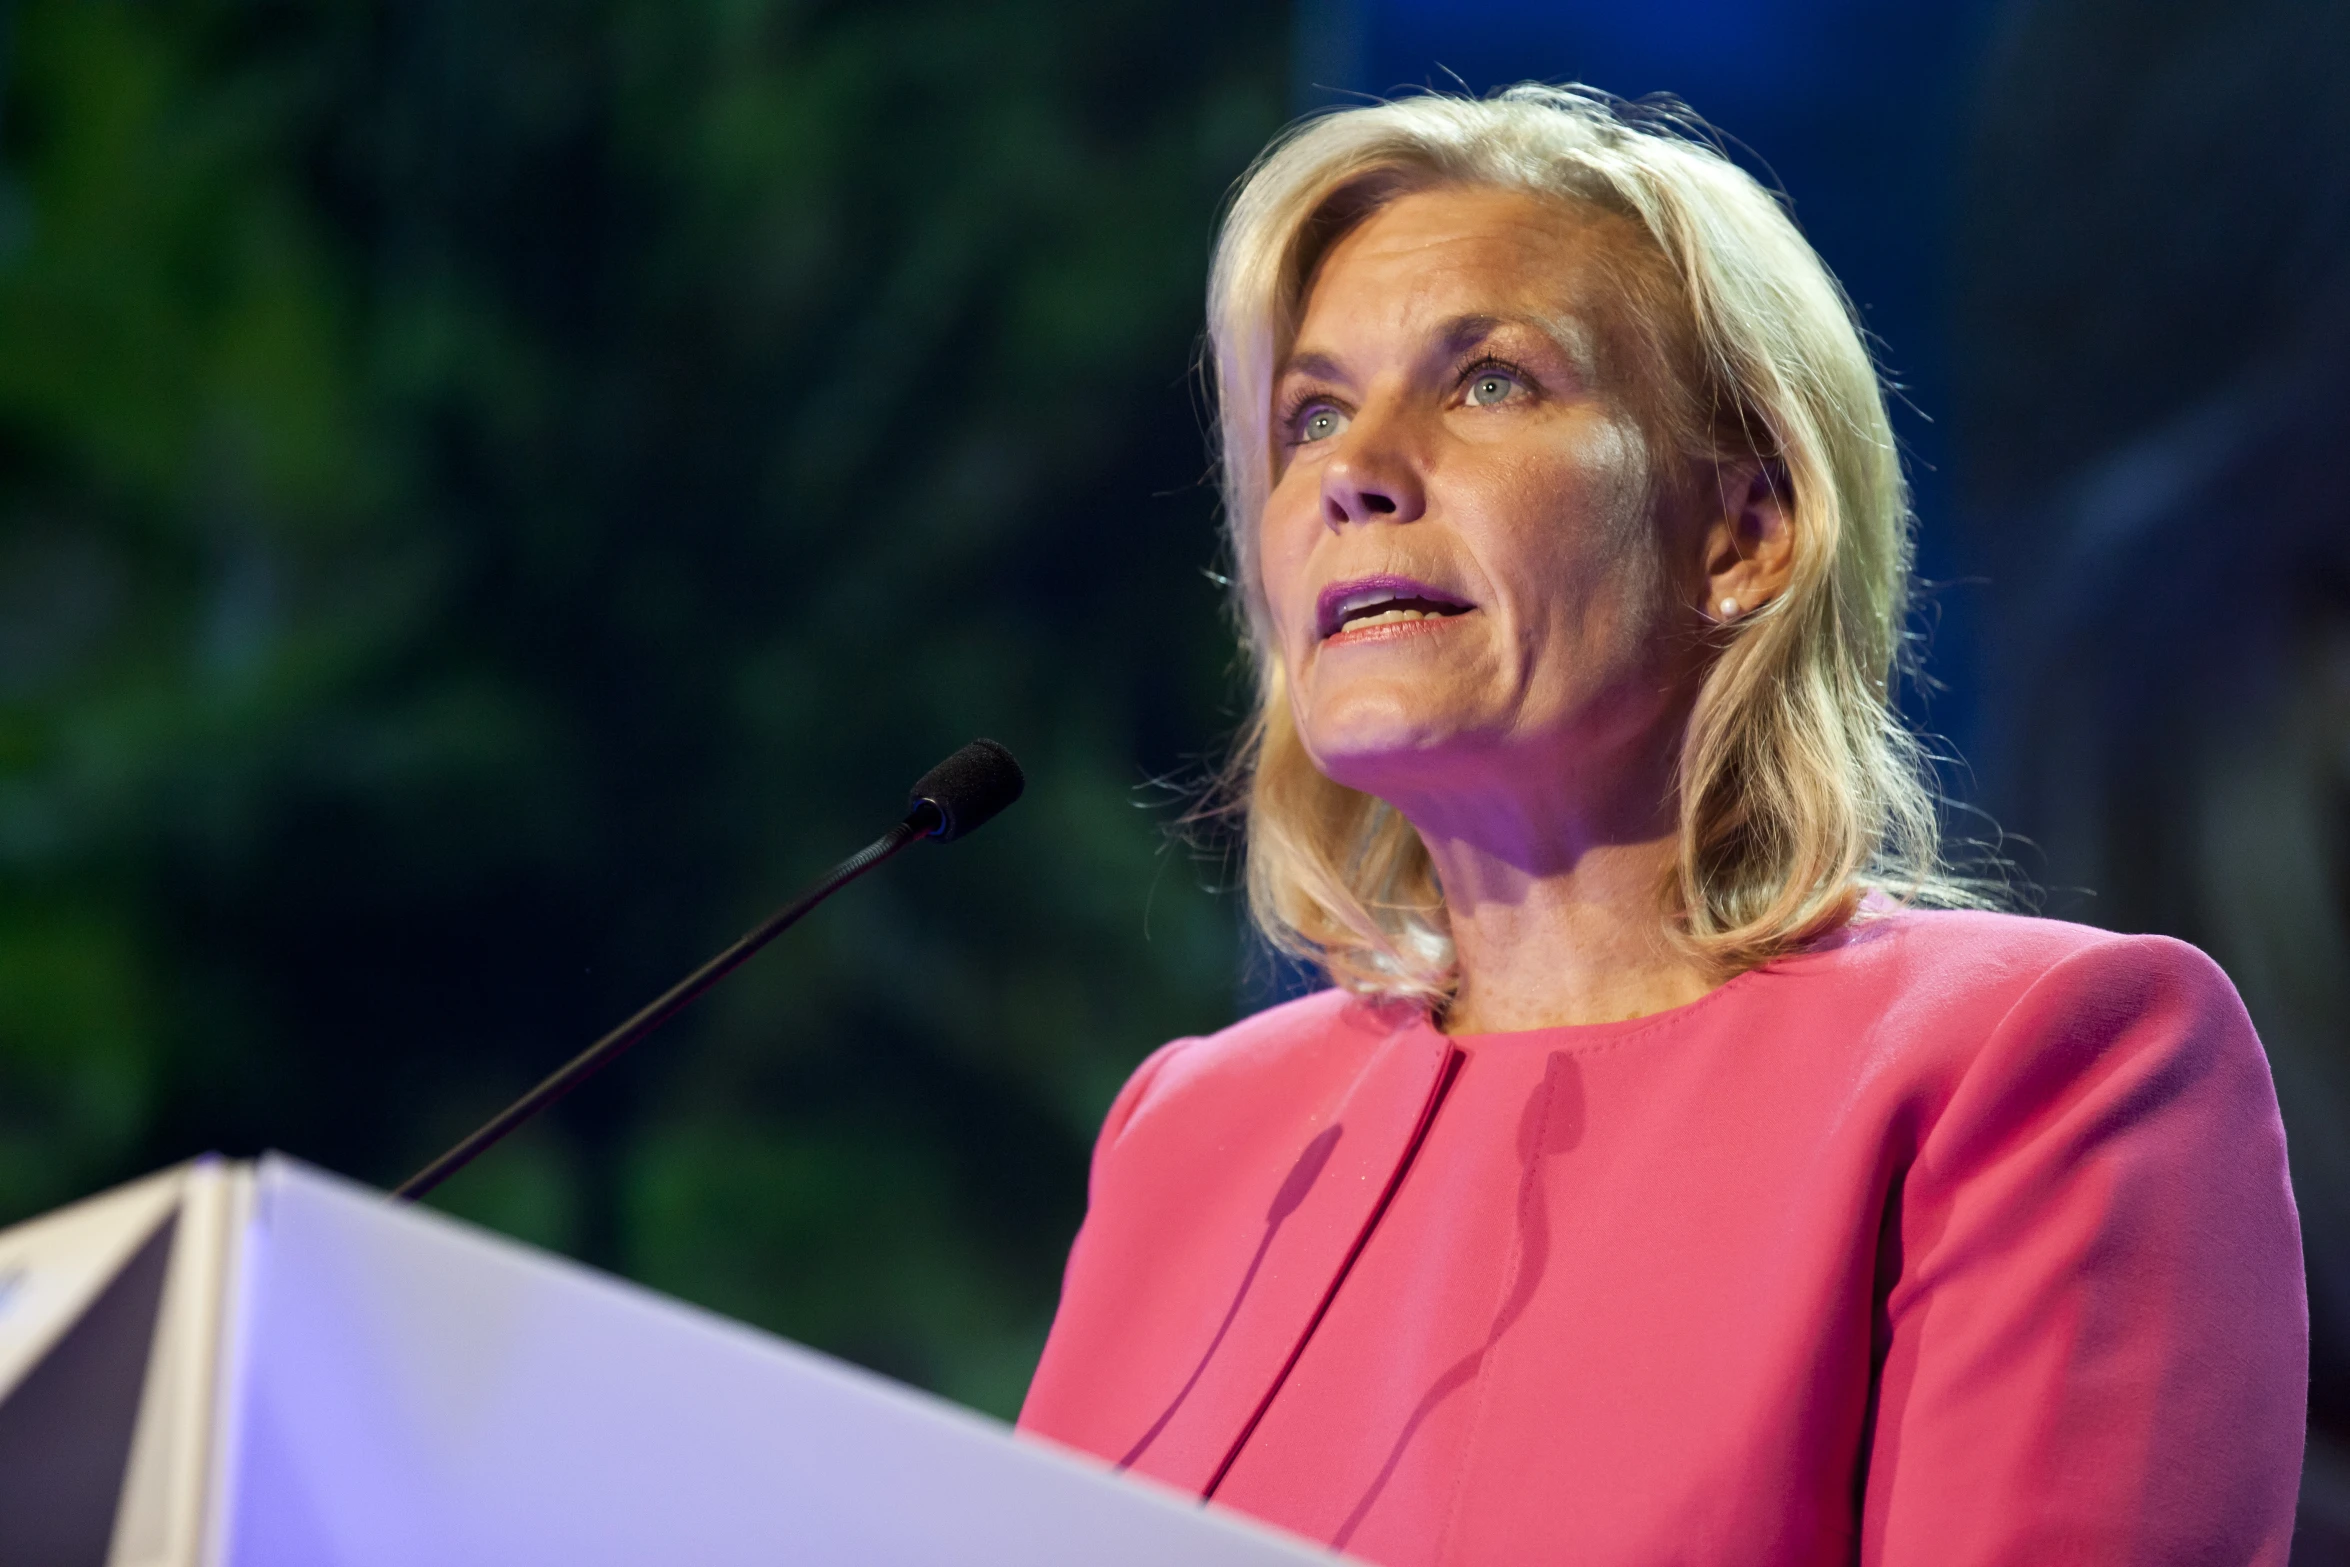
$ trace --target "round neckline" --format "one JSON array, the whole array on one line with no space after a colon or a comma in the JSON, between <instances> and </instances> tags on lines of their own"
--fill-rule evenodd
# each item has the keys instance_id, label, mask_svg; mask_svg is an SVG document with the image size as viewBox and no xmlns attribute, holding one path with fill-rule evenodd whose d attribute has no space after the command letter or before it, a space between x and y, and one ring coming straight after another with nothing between
<instances>
[{"instance_id":1,"label":"round neckline","mask_svg":"<svg viewBox=\"0 0 2350 1567\"><path fill-rule=\"evenodd\" d=\"M1620 1038L1648 1030L1667 1028L1703 1012L1719 999L1778 966L1778 959L1754 968L1745 970L1688 1002L1634 1017L1607 1021L1556 1024L1527 1029L1458 1034L1445 1033L1428 1013L1422 1012L1419 1024L1450 1044L1466 1048L1479 1046L1509 1048L1529 1042L1598 1042Z\"/></svg>"},{"instance_id":2,"label":"round neckline","mask_svg":"<svg viewBox=\"0 0 2350 1567\"><path fill-rule=\"evenodd\" d=\"M1806 949L1787 953L1739 973L1691 1001L1636 1017L1608 1021L1549 1025L1537 1028L1454 1035L1445 1033L1423 1009L1416 1024L1447 1043L1465 1048L1481 1045L1508 1049L1532 1042L1595 1044L1625 1039L1647 1031L1668 1029L1694 1018L1734 991L1739 992L1767 976L1784 976L1793 970L1833 957L1868 928L1890 926L1892 910L1867 919L1848 922Z\"/></svg>"}]
</instances>

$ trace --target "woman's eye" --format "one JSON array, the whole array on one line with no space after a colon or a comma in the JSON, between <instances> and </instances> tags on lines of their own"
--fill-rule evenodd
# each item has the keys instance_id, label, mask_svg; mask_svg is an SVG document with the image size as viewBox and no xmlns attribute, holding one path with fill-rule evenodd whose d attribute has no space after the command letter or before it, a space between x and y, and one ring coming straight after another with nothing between
<instances>
[{"instance_id":1,"label":"woman's eye","mask_svg":"<svg viewBox=\"0 0 2350 1567\"><path fill-rule=\"evenodd\" d=\"M1309 443L1326 439L1339 433L1347 424L1347 417L1342 411L1327 403L1315 403L1303 410L1296 423L1297 438L1300 442Z\"/></svg>"},{"instance_id":2,"label":"woman's eye","mask_svg":"<svg viewBox=\"0 0 2350 1567\"><path fill-rule=\"evenodd\" d=\"M1467 391L1467 401L1474 406L1488 406L1502 402L1517 388L1517 382L1509 375L1498 372L1483 372L1470 381Z\"/></svg>"}]
</instances>

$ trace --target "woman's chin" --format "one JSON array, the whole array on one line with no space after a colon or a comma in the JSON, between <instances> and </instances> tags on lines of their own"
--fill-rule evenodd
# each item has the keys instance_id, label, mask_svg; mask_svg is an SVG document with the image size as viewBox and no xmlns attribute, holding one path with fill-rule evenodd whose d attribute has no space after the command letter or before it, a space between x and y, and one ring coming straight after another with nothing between
<instances>
[{"instance_id":1,"label":"woman's chin","mask_svg":"<svg viewBox=\"0 0 2350 1567\"><path fill-rule=\"evenodd\" d=\"M1308 750L1323 774L1347 788L1392 800L1460 786L1465 780L1471 748L1451 726L1402 726L1309 739Z\"/></svg>"}]
</instances>

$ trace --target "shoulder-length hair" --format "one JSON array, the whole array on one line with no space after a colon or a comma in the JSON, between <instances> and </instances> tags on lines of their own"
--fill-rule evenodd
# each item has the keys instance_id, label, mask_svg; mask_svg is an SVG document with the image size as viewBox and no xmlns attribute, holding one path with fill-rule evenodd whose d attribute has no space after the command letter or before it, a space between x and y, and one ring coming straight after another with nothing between
<instances>
[{"instance_id":1,"label":"shoulder-length hair","mask_svg":"<svg viewBox=\"0 0 2350 1567\"><path fill-rule=\"evenodd\" d=\"M1483 99L1433 94L1327 114L1295 126L1264 153L1237 189L1214 253L1207 312L1234 596L1257 672L1257 705L1223 781L1227 807L1244 817L1250 911L1269 941L1357 991L1441 1004L1458 982L1442 891L1418 834L1388 804L1330 781L1311 761L1295 728L1259 575L1255 535L1275 468L1269 407L1275 370L1292 344L1316 265L1337 239L1399 195L1446 186L1522 190L1632 222L1650 252L1640 276L1620 275L1627 322L1663 363L1649 368L1663 395L1648 437L1698 473L1710 464L1761 462L1789 504L1793 575L1781 595L1720 632L1678 758L1678 863L1659 900L1674 937L1717 973L1750 968L1850 919L1868 888L1931 901L1972 901L1942 869L1928 762L1889 699L1910 584L1912 515L1879 380L1842 291L1774 196L1721 153L1694 120L1576 88L1520 85Z\"/></svg>"}]
</instances>

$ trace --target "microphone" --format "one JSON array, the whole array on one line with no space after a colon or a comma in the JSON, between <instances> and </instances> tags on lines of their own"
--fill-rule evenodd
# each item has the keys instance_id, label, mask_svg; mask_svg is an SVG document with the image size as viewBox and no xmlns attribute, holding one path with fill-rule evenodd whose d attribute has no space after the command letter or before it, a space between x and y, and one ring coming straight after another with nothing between
<instances>
[{"instance_id":1,"label":"microphone","mask_svg":"<svg viewBox=\"0 0 2350 1567\"><path fill-rule=\"evenodd\" d=\"M975 830L1018 799L1025 788L1022 770L1006 748L993 740L977 739L954 753L917 781L909 795L918 814L925 804L936 813L937 825L927 830L927 836L949 842Z\"/></svg>"},{"instance_id":2,"label":"microphone","mask_svg":"<svg viewBox=\"0 0 2350 1567\"><path fill-rule=\"evenodd\" d=\"M394 1190L393 1200L411 1202L423 1197L522 1124L564 1096L701 995L832 894L921 838L950 842L974 831L1021 797L1025 782L1022 770L1005 746L979 738L941 762L914 784L906 816L879 839L837 865L796 901L782 908L553 1073L502 1112Z\"/></svg>"}]
</instances>

